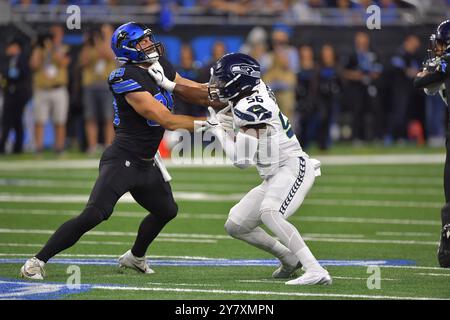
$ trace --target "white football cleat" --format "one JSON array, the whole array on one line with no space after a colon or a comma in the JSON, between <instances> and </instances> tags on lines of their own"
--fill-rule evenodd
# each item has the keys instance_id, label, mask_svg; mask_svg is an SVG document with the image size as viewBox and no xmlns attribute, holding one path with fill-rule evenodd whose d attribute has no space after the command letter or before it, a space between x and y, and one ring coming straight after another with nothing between
<instances>
[{"instance_id":1,"label":"white football cleat","mask_svg":"<svg viewBox=\"0 0 450 320\"><path fill-rule=\"evenodd\" d=\"M280 264L279 268L274 271L272 275L273 278L278 279L285 279L291 277L292 274L299 269L302 268L302 264L299 262L295 265Z\"/></svg>"},{"instance_id":2,"label":"white football cleat","mask_svg":"<svg viewBox=\"0 0 450 320\"><path fill-rule=\"evenodd\" d=\"M21 267L20 272L21 277L22 277L35 280L42 280L45 276L45 272L44 267L45 263L37 258L33 257L33 258L27 260L23 266Z\"/></svg>"},{"instance_id":3,"label":"white football cleat","mask_svg":"<svg viewBox=\"0 0 450 320\"><path fill-rule=\"evenodd\" d=\"M135 257L131 252L129 249L126 253L119 257L118 261L119 263L119 267L122 268L128 268L133 269L139 272L147 274L151 274L155 271L151 269L146 262L146 261L145 257Z\"/></svg>"},{"instance_id":4,"label":"white football cleat","mask_svg":"<svg viewBox=\"0 0 450 320\"><path fill-rule=\"evenodd\" d=\"M332 283L332 279L328 272L325 270L317 272L313 271L307 271L301 276L293 280L286 282L287 285L331 285Z\"/></svg>"}]
</instances>

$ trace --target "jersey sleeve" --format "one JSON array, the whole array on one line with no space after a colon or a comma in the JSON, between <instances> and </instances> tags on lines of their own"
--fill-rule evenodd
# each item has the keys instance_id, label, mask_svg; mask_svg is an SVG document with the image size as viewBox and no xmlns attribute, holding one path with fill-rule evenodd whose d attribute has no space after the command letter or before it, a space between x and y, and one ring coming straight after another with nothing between
<instances>
[{"instance_id":1,"label":"jersey sleeve","mask_svg":"<svg viewBox=\"0 0 450 320\"><path fill-rule=\"evenodd\" d=\"M171 81L174 81L176 76L176 72L174 68L170 62L163 56L159 58L159 61L161 65L163 68L165 76Z\"/></svg>"},{"instance_id":2,"label":"jersey sleeve","mask_svg":"<svg viewBox=\"0 0 450 320\"><path fill-rule=\"evenodd\" d=\"M245 98L239 101L237 105L233 109L233 115L236 127L242 127L269 123L273 115L271 109L270 111L266 104L271 102L264 100L268 97L262 97L257 95Z\"/></svg>"},{"instance_id":3,"label":"jersey sleeve","mask_svg":"<svg viewBox=\"0 0 450 320\"><path fill-rule=\"evenodd\" d=\"M112 71L109 77L108 81L111 91L115 94L121 95L133 92L145 91L142 78L142 75L139 74L136 69L131 67L123 66Z\"/></svg>"}]
</instances>

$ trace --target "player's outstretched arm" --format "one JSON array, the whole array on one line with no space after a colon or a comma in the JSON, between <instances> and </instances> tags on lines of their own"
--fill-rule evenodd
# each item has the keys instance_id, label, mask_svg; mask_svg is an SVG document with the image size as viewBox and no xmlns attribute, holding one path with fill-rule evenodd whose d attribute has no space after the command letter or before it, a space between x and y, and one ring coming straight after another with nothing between
<instances>
[{"instance_id":1,"label":"player's outstretched arm","mask_svg":"<svg viewBox=\"0 0 450 320\"><path fill-rule=\"evenodd\" d=\"M177 74L174 81L169 80L165 75L162 66L157 62L151 65L148 69L149 74L153 77L158 85L168 91L172 92L186 102L189 103L206 107L211 106L215 108L221 108L227 105L218 101L214 101L209 99L208 89L206 84L201 84L191 80L184 78Z\"/></svg>"},{"instance_id":2,"label":"player's outstretched arm","mask_svg":"<svg viewBox=\"0 0 450 320\"><path fill-rule=\"evenodd\" d=\"M254 160L258 145L258 138L239 132L236 134L233 133L233 137L228 134L228 133L233 131L230 124L226 123L227 122L232 121L232 117L225 116L225 113L230 107L223 109L217 115L213 109L209 106L208 110L210 114L206 122L205 120L199 130L204 131L209 130L217 139L221 145L223 150L228 158L232 161L233 165L241 169L244 169L254 164ZM231 117L231 120L227 119Z\"/></svg>"},{"instance_id":3,"label":"player's outstretched arm","mask_svg":"<svg viewBox=\"0 0 450 320\"><path fill-rule=\"evenodd\" d=\"M442 83L445 79L444 74L437 72L421 71L416 77L414 81L414 87L417 89L423 89L429 86L436 84Z\"/></svg>"},{"instance_id":4,"label":"player's outstretched arm","mask_svg":"<svg viewBox=\"0 0 450 320\"><path fill-rule=\"evenodd\" d=\"M174 115L162 104L148 92L132 92L125 95L127 101L134 109L139 114L146 119L151 120L156 122L166 129L172 131L178 129L185 129L190 131L194 131L194 121L204 121L205 117L195 117L180 115Z\"/></svg>"}]
</instances>

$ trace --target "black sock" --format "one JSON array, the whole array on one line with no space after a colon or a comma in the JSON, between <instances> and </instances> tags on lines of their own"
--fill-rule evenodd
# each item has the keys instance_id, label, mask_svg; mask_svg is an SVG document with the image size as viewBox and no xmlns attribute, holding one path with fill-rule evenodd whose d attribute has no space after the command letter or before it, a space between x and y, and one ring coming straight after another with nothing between
<instances>
[{"instance_id":1,"label":"black sock","mask_svg":"<svg viewBox=\"0 0 450 320\"><path fill-rule=\"evenodd\" d=\"M80 215L66 222L60 226L50 238L46 244L36 256L40 260L46 262L51 258L60 252L70 247L76 243L82 235L93 228L104 220L104 217L99 209L92 207L87 207Z\"/></svg>"},{"instance_id":2,"label":"black sock","mask_svg":"<svg viewBox=\"0 0 450 320\"><path fill-rule=\"evenodd\" d=\"M170 220L159 216L154 214L148 214L143 220L140 225L138 232L137 237L133 246L131 250L132 254L137 257L143 257L152 241L153 241L163 228Z\"/></svg>"}]
</instances>

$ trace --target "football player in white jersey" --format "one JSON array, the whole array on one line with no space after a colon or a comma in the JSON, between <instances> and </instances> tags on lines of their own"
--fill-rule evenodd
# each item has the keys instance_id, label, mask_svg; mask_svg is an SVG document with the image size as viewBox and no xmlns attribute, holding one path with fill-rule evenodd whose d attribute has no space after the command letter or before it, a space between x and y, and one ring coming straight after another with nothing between
<instances>
[{"instance_id":1,"label":"football player in white jersey","mask_svg":"<svg viewBox=\"0 0 450 320\"><path fill-rule=\"evenodd\" d=\"M213 66L209 83L210 98L229 105L217 114L209 107L210 115L206 121L202 123L202 130L210 130L220 142L225 152L235 165L241 168L249 167L254 161L263 182L250 191L231 209L225 225L226 231L233 237L244 241L277 257L281 262L279 267L273 274L273 278L290 278L301 266L306 271L303 275L285 283L291 285L331 284L332 280L328 272L318 262L309 249L296 228L287 219L296 212L314 183L316 175L320 175L320 162L309 157L302 149L291 127L288 119L280 112L274 96L266 85L260 80L260 64L250 56L239 53L232 53L224 56ZM157 65L149 68L149 73L158 79ZM263 223L279 240L270 235L260 227ZM165 79L161 79L161 73L158 82L164 85ZM232 112L231 116L227 115L228 110ZM232 128L236 130L225 130Z\"/></svg>"}]
</instances>

